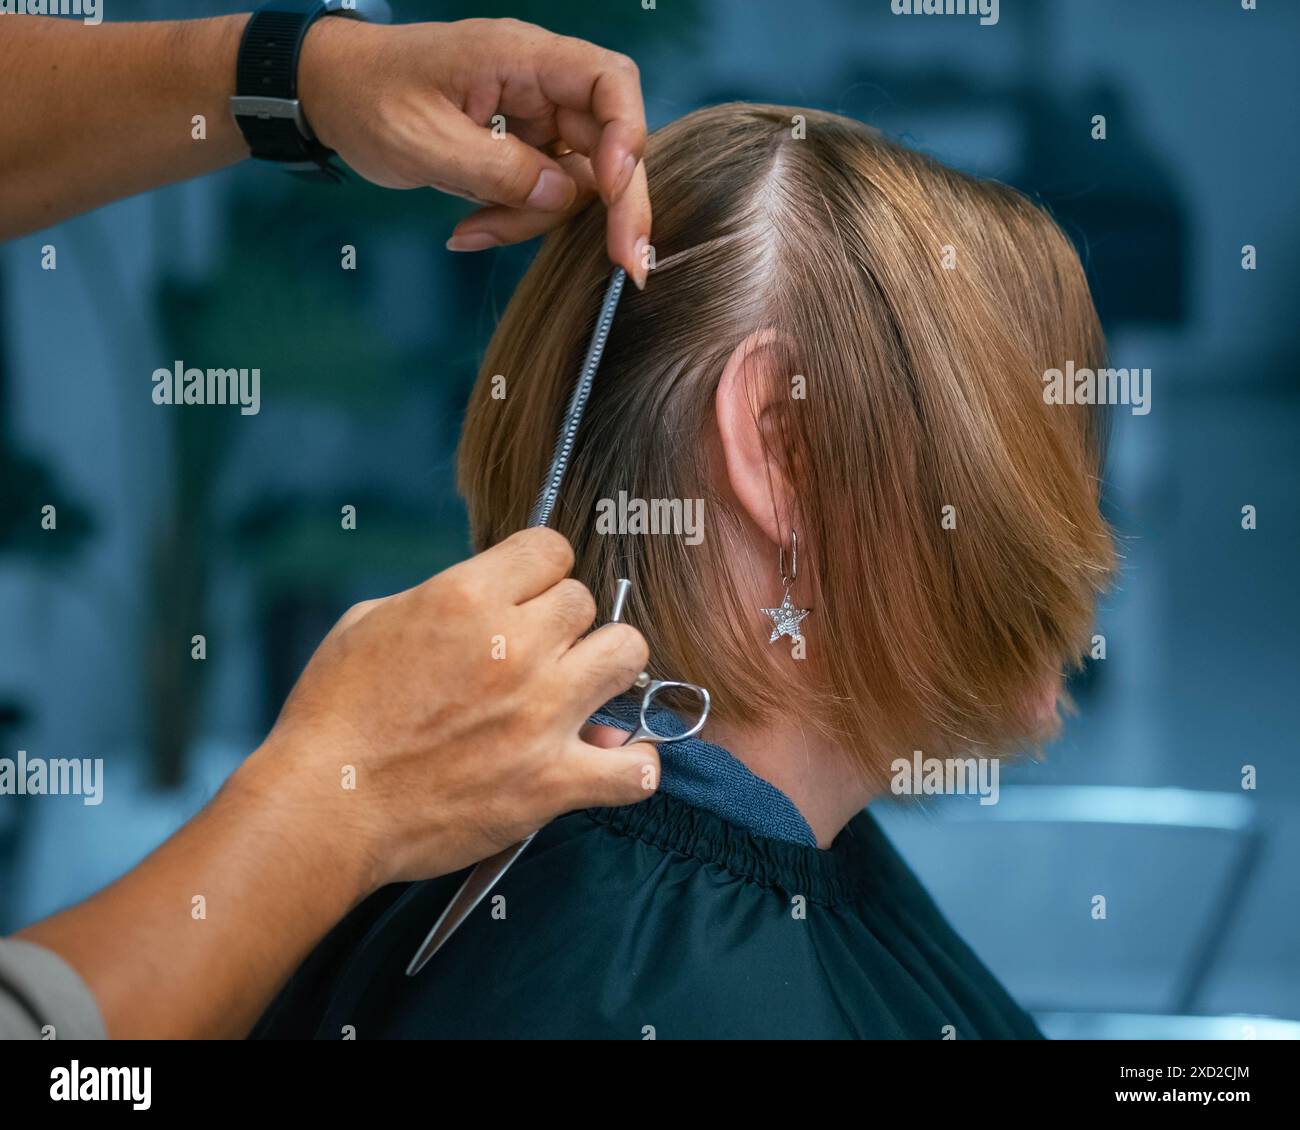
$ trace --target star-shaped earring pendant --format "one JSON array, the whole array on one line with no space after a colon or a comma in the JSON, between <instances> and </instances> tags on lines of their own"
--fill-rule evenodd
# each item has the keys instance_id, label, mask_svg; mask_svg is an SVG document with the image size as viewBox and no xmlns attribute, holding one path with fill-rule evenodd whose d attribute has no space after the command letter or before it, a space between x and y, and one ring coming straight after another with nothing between
<instances>
[{"instance_id":1,"label":"star-shaped earring pendant","mask_svg":"<svg viewBox=\"0 0 1300 1130\"><path fill-rule=\"evenodd\" d=\"M760 609L763 613L772 619L774 626L768 643L776 642L783 634L795 639L800 638L799 626L811 611L794 608L791 602L789 589L786 589L781 607Z\"/></svg>"}]
</instances>

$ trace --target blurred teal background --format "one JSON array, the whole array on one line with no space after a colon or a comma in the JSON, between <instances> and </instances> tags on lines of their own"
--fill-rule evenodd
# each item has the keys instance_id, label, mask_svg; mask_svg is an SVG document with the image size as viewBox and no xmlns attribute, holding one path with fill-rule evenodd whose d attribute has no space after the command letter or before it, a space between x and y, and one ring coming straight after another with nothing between
<instances>
[{"instance_id":1,"label":"blurred teal background","mask_svg":"<svg viewBox=\"0 0 1300 1130\"><path fill-rule=\"evenodd\" d=\"M395 0L399 20L512 15L631 54L640 64L651 126L733 97L819 107L857 116L959 167L1014 183L1048 203L1083 251L1116 364L1154 370L1150 415L1114 415L1107 509L1124 541L1124 572L1100 619L1108 650L1075 687L1081 710L1043 764L1004 773L1006 801L993 812L955 801L906 812L883 806L881 818L959 927L1013 990L1056 1034L1269 1036L1295 1031L1261 1018L1300 1019L1300 763L1295 756L1297 476L1300 467L1295 296L1299 5L1265 1L1252 13L1233 0L1005 0L995 27L964 17L894 17L887 0L658 0L415 3ZM0 797L0 929L11 929L83 896L122 872L201 805L264 733L314 645L350 602L407 587L467 554L465 519L452 482L454 444L479 355L532 247L458 257L442 247L464 204L430 193L307 184L253 163L162 190L0 247L0 756L104 757L106 801ZM149 375L174 363L261 368L262 412L155 407ZM106 16L119 20L224 14L239 5L115 0ZM40 507L58 505L58 535L39 531ZM1090 139L1092 115L1107 115L1108 140ZM189 659L193 634L207 636L208 659ZM358 507L356 531L340 529L340 507ZM1259 529L1242 531L1241 506L1257 507ZM1244 244L1258 247L1258 270L1240 269ZM357 248L357 270L339 269L342 246ZM57 247L58 270L41 270L43 245ZM1242 766L1257 767L1258 789L1241 790ZM1107 920L1090 918L1093 895L1107 896Z\"/></svg>"}]
</instances>

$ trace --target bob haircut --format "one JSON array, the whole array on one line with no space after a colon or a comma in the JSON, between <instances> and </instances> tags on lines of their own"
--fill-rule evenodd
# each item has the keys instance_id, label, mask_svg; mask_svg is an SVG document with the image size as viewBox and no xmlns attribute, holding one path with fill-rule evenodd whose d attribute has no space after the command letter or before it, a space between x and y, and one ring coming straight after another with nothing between
<instances>
[{"instance_id":1,"label":"bob haircut","mask_svg":"<svg viewBox=\"0 0 1300 1130\"><path fill-rule=\"evenodd\" d=\"M1045 403L1044 370L1103 363L1104 341L1076 251L1048 214L1007 186L961 174L841 116L791 107L728 103L694 112L654 133L646 147L657 259L644 292L625 289L552 523L576 548L575 574L606 604L619 575L634 581L627 617L649 641L652 674L709 686L716 717L741 726L788 717L849 748L869 781L883 785L897 756L997 755L1032 746L1056 728L1062 671L1078 663L1090 637L1094 601L1114 567L1111 535L1099 511L1100 419L1089 406ZM547 467L608 277L602 208L590 207L548 236L501 318L470 400L459 455L459 477L478 550L524 526ZM760 331L773 331L775 359L763 365L776 423L763 431L770 460L783 469L794 504L779 520L799 535L798 606L810 608L805 661L767 638L771 624L758 607L781 600L775 546L769 574L740 568L738 517L717 487L714 401L723 369L736 346ZM634 499L705 499L705 537L695 546L678 537L596 533L597 503L621 492ZM495 375L505 376L507 396L494 398Z\"/></svg>"}]
</instances>

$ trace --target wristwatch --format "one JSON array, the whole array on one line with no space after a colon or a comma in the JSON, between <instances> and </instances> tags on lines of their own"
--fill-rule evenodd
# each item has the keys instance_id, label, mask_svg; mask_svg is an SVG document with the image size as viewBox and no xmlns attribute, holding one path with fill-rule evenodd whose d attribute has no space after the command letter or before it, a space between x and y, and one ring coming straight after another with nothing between
<instances>
[{"instance_id":1,"label":"wristwatch","mask_svg":"<svg viewBox=\"0 0 1300 1130\"><path fill-rule=\"evenodd\" d=\"M236 63L236 94L229 99L231 111L249 146L252 156L303 177L337 182L343 180L342 170L330 160L335 154L315 137L298 98L298 65L302 44L311 25L322 16L341 16L373 22L389 23L392 15L385 0L272 0L252 14L242 36Z\"/></svg>"}]
</instances>

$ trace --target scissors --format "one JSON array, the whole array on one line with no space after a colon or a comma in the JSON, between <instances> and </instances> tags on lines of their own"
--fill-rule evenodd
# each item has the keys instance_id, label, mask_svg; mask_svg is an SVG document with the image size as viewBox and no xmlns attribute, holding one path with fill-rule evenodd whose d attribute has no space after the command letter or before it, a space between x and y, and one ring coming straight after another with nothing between
<instances>
[{"instance_id":1,"label":"scissors","mask_svg":"<svg viewBox=\"0 0 1300 1130\"><path fill-rule=\"evenodd\" d=\"M549 525L567 466L571 458L579 426L627 275L621 267L613 271L580 374L560 429L550 468L528 522L529 527ZM711 706L709 690L693 684L671 680L656 680L641 671L633 685L642 692L638 725L622 745L643 742L665 745L692 738L700 732L708 719ZM476 865L433 926L406 969L407 976L416 976L493 888L534 839L536 832ZM665 691L688 691L699 699L699 713L693 724L680 734L662 734L654 728L651 712L656 698ZM632 581L622 577L617 581L610 623L620 623Z\"/></svg>"}]
</instances>

